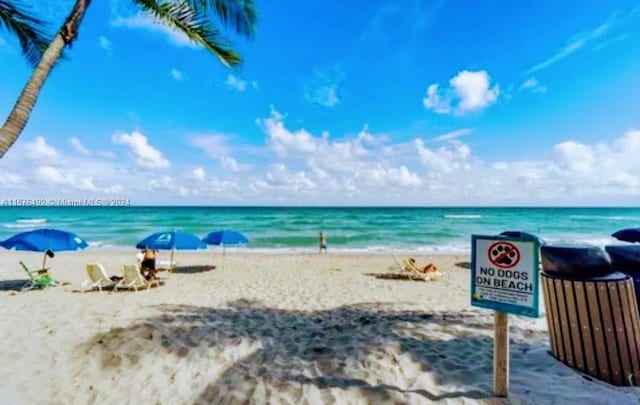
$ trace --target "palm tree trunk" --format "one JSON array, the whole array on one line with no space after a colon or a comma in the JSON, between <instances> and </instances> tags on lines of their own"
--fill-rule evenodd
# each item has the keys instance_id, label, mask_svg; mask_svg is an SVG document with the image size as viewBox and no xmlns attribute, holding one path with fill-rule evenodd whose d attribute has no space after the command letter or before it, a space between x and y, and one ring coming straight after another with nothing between
<instances>
[{"instance_id":1,"label":"palm tree trunk","mask_svg":"<svg viewBox=\"0 0 640 405\"><path fill-rule=\"evenodd\" d=\"M4 124L0 129L0 159L18 138L26 125L41 89L56 63L60 59L63 49L76 39L79 25L86 12L92 0L77 0L71 12L65 22L44 53Z\"/></svg>"}]
</instances>

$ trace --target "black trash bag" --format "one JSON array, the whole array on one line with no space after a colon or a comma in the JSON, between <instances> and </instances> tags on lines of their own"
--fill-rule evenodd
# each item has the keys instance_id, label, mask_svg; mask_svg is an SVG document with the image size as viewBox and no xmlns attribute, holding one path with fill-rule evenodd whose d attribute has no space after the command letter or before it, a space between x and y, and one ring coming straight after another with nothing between
<instances>
[{"instance_id":1,"label":"black trash bag","mask_svg":"<svg viewBox=\"0 0 640 405\"><path fill-rule=\"evenodd\" d=\"M613 269L621 272L633 278L636 297L638 302L638 306L640 309L640 245L612 245L604 247L610 257Z\"/></svg>"},{"instance_id":2,"label":"black trash bag","mask_svg":"<svg viewBox=\"0 0 640 405\"><path fill-rule=\"evenodd\" d=\"M620 271L640 272L640 245L610 245L605 247L606 252L609 254L613 268Z\"/></svg>"},{"instance_id":3,"label":"black trash bag","mask_svg":"<svg viewBox=\"0 0 640 405\"><path fill-rule=\"evenodd\" d=\"M534 234L529 233L520 231L504 231L499 234L500 236L504 236L526 240L537 240L540 246L545 245L547 244L545 240L538 236Z\"/></svg>"},{"instance_id":4,"label":"black trash bag","mask_svg":"<svg viewBox=\"0 0 640 405\"><path fill-rule=\"evenodd\" d=\"M543 271L548 274L558 276L562 275L574 278L582 279L586 279L608 275L614 272L611 263L611 259L605 250L598 246L584 245L546 245L541 247L541 255Z\"/></svg>"}]
</instances>

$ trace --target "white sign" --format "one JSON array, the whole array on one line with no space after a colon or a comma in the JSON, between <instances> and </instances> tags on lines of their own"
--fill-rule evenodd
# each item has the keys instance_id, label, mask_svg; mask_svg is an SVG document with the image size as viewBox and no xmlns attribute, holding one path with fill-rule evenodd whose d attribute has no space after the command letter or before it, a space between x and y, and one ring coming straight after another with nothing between
<instances>
[{"instance_id":1,"label":"white sign","mask_svg":"<svg viewBox=\"0 0 640 405\"><path fill-rule=\"evenodd\" d=\"M488 236L472 235L471 305L491 309L502 312L533 317L539 317L539 276L538 255L539 247L537 241L498 236Z\"/></svg>"}]
</instances>

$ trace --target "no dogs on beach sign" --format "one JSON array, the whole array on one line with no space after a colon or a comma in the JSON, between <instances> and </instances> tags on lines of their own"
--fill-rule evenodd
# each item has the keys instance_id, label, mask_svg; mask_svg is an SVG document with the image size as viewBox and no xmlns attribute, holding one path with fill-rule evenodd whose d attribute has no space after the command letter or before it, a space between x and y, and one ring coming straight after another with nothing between
<instances>
[{"instance_id":1,"label":"no dogs on beach sign","mask_svg":"<svg viewBox=\"0 0 640 405\"><path fill-rule=\"evenodd\" d=\"M472 235L471 305L495 310L500 312L539 318L539 297L538 242L534 240L520 239L498 236L492 236Z\"/></svg>"}]
</instances>

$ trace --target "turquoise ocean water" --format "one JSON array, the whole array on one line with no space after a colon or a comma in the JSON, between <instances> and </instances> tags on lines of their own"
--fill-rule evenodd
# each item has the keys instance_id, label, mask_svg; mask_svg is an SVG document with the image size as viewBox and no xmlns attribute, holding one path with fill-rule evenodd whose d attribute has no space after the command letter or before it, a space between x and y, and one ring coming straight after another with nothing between
<instances>
[{"instance_id":1,"label":"turquoise ocean water","mask_svg":"<svg viewBox=\"0 0 640 405\"><path fill-rule=\"evenodd\" d=\"M244 249L269 252L292 251L316 251L319 230L328 234L329 251L378 252L407 251L429 253L469 252L471 234L494 234L507 230L517 230L535 233L553 243L590 243L600 245L615 242L609 235L617 229L640 226L640 208L379 208L235 207L37 207L1 207L0 212L0 239L4 239L18 232L44 227L65 229L76 233L88 241L91 249L133 248L135 243L152 232L171 229L182 229L203 237L208 231L229 228L243 232L251 241Z\"/></svg>"}]
</instances>

